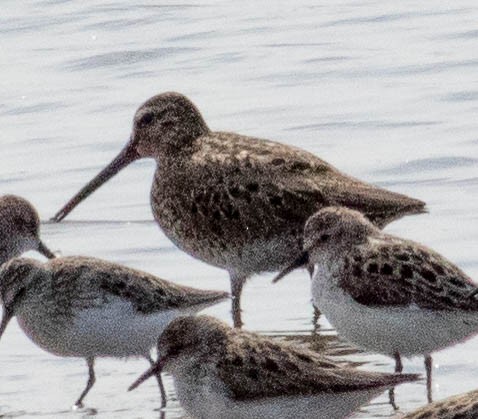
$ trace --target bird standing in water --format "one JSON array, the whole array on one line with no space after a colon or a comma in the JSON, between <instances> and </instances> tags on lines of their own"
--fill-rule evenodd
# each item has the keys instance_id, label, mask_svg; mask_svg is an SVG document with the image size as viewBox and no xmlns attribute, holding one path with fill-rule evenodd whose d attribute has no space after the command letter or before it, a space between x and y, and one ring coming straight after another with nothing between
<instances>
[{"instance_id":1,"label":"bird standing in water","mask_svg":"<svg viewBox=\"0 0 478 419\"><path fill-rule=\"evenodd\" d=\"M80 191L53 217L53 221L61 221L84 199L131 162L143 158L154 158L157 164L151 191L151 205L154 218L167 236L181 249L196 258L228 271L230 277L234 326L242 326L240 300L244 283L251 275L280 270L294 260L301 251L303 226L310 216L324 206L339 205L359 210L380 227L404 215L424 212L424 202L367 184L344 174L314 155L298 148L275 142L232 133L211 131L195 105L183 95L169 92L152 97L139 107L135 115L130 140L116 158Z\"/></svg>"}]
</instances>

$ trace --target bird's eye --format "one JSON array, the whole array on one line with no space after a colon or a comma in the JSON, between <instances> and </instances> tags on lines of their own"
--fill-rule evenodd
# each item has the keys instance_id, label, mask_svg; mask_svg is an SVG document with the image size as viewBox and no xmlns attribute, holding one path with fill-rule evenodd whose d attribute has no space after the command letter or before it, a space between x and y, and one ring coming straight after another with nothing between
<instances>
[{"instance_id":1,"label":"bird's eye","mask_svg":"<svg viewBox=\"0 0 478 419\"><path fill-rule=\"evenodd\" d=\"M330 236L329 234L322 234L319 238L320 241L325 242L329 240Z\"/></svg>"},{"instance_id":2,"label":"bird's eye","mask_svg":"<svg viewBox=\"0 0 478 419\"><path fill-rule=\"evenodd\" d=\"M148 112L143 115L138 122L138 125L143 126L145 126L151 123L153 119L153 117L152 113Z\"/></svg>"}]
</instances>

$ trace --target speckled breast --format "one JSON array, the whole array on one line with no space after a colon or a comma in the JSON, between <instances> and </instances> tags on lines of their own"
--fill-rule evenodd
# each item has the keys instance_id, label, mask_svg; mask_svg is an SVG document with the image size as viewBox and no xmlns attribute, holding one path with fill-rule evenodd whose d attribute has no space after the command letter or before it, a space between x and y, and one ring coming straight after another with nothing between
<instances>
[{"instance_id":1,"label":"speckled breast","mask_svg":"<svg viewBox=\"0 0 478 419\"><path fill-rule=\"evenodd\" d=\"M248 274L281 269L298 255L301 248L302 232L304 220L278 218L259 195L260 186L253 182L243 185L232 177L210 173L200 173L193 170L166 170L158 167L155 174L151 192L151 204L154 217L168 238L181 249L194 257L213 265L235 272Z\"/></svg>"}]
</instances>

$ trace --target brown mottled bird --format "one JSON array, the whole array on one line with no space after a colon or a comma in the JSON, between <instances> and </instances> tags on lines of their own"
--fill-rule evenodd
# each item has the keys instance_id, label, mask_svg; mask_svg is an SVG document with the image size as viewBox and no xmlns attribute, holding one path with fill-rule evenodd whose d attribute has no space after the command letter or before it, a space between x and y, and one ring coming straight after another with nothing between
<instances>
[{"instance_id":1,"label":"brown mottled bird","mask_svg":"<svg viewBox=\"0 0 478 419\"><path fill-rule=\"evenodd\" d=\"M34 207L26 200L20 197L13 195L5 195L0 197L0 265L14 257L19 256L23 253L30 250L36 250L48 258L54 258L55 256L41 240L39 236L40 222L38 214Z\"/></svg>"},{"instance_id":2,"label":"brown mottled bird","mask_svg":"<svg viewBox=\"0 0 478 419\"><path fill-rule=\"evenodd\" d=\"M172 375L179 400L182 406L191 418L206 418L239 419L254 418L337 419L347 417L360 406L390 387L418 379L416 374L387 374L363 371L340 366L312 351L287 344L275 342L269 338L232 328L209 316L189 317L176 318L166 329L158 342L159 360L131 386L130 391L148 378L164 370Z\"/></svg>"},{"instance_id":3,"label":"brown mottled bird","mask_svg":"<svg viewBox=\"0 0 478 419\"><path fill-rule=\"evenodd\" d=\"M474 419L478 418L478 390L474 390L466 393L453 396L450 397L425 406L404 416L402 419Z\"/></svg>"},{"instance_id":4,"label":"brown mottled bird","mask_svg":"<svg viewBox=\"0 0 478 419\"><path fill-rule=\"evenodd\" d=\"M359 210L380 227L404 215L424 212L424 202L367 184L344 174L311 153L288 145L227 132L214 132L209 129L199 111L189 99L179 93L163 93L151 98L141 105L134 116L133 129L130 140L117 157L78 193L52 218L59 222L84 199L128 164L140 158L154 158L157 164L151 191L151 205L155 219L166 235L180 248L192 256L229 272L233 299L233 316L236 327L241 325L240 297L246 279L256 273L279 270L296 258L301 249L303 227L309 216L325 205L342 205Z\"/></svg>"}]
</instances>

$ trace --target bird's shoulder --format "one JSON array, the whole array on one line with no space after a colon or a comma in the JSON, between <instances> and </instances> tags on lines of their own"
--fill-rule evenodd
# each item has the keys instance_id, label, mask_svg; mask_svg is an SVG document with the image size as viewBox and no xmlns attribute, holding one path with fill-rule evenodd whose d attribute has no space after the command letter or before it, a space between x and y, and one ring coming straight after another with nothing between
<instances>
[{"instance_id":1,"label":"bird's shoulder","mask_svg":"<svg viewBox=\"0 0 478 419\"><path fill-rule=\"evenodd\" d=\"M93 300L103 299L106 303L109 297L113 296L121 298L132 303L135 309L139 312L146 314L161 310L178 308L184 305L195 305L194 294L188 287L182 287L148 273L100 259L85 257L67 257L54 259L49 263L52 276L52 285L58 293L75 293L80 300L80 295L89 296Z\"/></svg>"},{"instance_id":2,"label":"bird's shoulder","mask_svg":"<svg viewBox=\"0 0 478 419\"><path fill-rule=\"evenodd\" d=\"M276 343L269 339L260 338L244 331L230 339L219 359L217 367L218 376L225 385L234 399L243 400L287 395L292 396L312 395L324 392L334 392L351 391L370 386L384 385L383 376L359 372L350 368L343 367L309 350L282 343Z\"/></svg>"},{"instance_id":3,"label":"bird's shoulder","mask_svg":"<svg viewBox=\"0 0 478 419\"><path fill-rule=\"evenodd\" d=\"M240 170L245 173L263 172L271 175L287 173L299 176L306 174L310 176L317 175L325 176L337 173L336 169L326 162L308 151L290 145L268 140L226 132L213 132L201 138L199 146L193 156L193 160L198 164L210 167L219 166L224 170Z\"/></svg>"},{"instance_id":4,"label":"bird's shoulder","mask_svg":"<svg viewBox=\"0 0 478 419\"><path fill-rule=\"evenodd\" d=\"M338 284L356 301L367 306L409 306L413 305L423 308L439 310L458 309L474 311L478 309L478 301L467 297L475 287L472 281L461 269L433 250L415 242L380 233L379 237L372 237L364 244L356 247L346 256L342 274Z\"/></svg>"}]
</instances>

